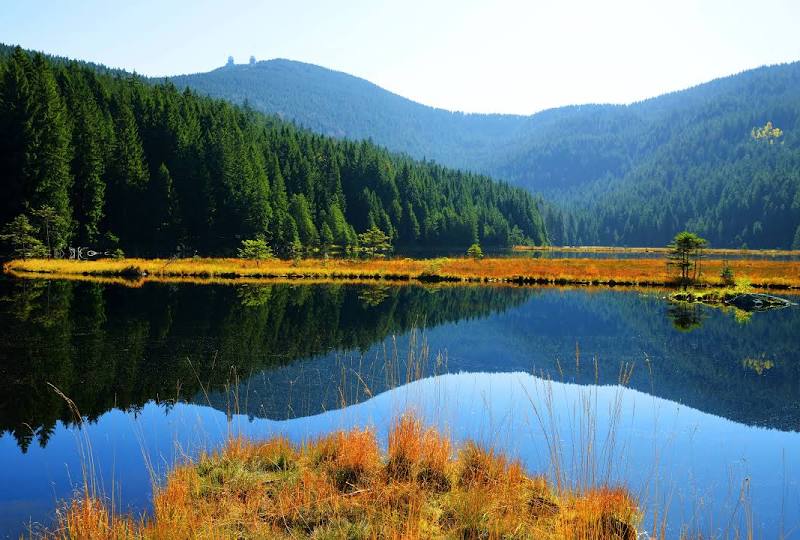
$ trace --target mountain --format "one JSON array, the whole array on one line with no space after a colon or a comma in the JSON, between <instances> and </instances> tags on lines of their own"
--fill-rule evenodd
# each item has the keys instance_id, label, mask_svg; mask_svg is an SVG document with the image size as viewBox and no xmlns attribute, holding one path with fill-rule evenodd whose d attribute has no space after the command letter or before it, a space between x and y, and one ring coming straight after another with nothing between
<instances>
[{"instance_id":1,"label":"mountain","mask_svg":"<svg viewBox=\"0 0 800 540\"><path fill-rule=\"evenodd\" d=\"M187 86L201 93L239 103L247 103L257 110L285 118L313 131L331 136L356 140L371 139L376 143L421 159L431 159L449 166L479 170L481 161L488 160L498 146L514 139L516 132L528 121L524 116L465 114L427 107L385 90L363 79L310 64L282 59L277 59L244 65L228 65L207 73L169 77L178 88Z\"/></svg>"},{"instance_id":2,"label":"mountain","mask_svg":"<svg viewBox=\"0 0 800 540\"><path fill-rule=\"evenodd\" d=\"M343 141L312 133L277 118L177 88L171 83L153 84L137 76L85 63L72 62L14 48L0 48L0 166L3 198L0 202L0 226L14 221L18 244L29 244L31 220L50 249L78 245L103 250L121 249L136 255L170 255L179 252L231 255L243 239L264 236L276 252L288 255L300 242L304 247L356 245L357 234L378 226L396 245L462 249L474 242L501 247L520 242L544 243L548 240L535 198L524 190L478 175L408 158L365 141Z\"/></svg>"},{"instance_id":3,"label":"mountain","mask_svg":"<svg viewBox=\"0 0 800 540\"><path fill-rule=\"evenodd\" d=\"M717 247L800 247L800 62L759 68L630 105L580 105L548 110L530 116L466 114L428 107L398 96L362 79L320 67L287 60L272 60L246 65L229 65L207 73L171 77L175 85L239 103L246 102L257 110L278 115L314 131L345 139L368 138L392 150L503 179L542 195L550 202L544 213L552 242L564 244L662 245L677 231L687 228L706 236ZM752 131L769 122L783 131L774 141L753 139Z\"/></svg>"}]
</instances>

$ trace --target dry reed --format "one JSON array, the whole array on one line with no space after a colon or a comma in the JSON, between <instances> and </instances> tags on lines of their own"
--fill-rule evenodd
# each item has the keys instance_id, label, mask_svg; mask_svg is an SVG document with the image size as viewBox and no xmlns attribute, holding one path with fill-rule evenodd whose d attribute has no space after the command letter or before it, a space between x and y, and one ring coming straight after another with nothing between
<instances>
[{"instance_id":1,"label":"dry reed","mask_svg":"<svg viewBox=\"0 0 800 540\"><path fill-rule=\"evenodd\" d=\"M297 447L280 437L257 443L233 437L223 449L171 470L164 485L156 490L152 518L114 516L101 500L84 493L59 513L58 527L47 536L54 538L451 538L634 539L640 515L635 500L622 488L600 487L576 492L553 490L545 478L527 476L519 463L470 442L455 452L450 441L432 428L424 428L416 417L404 414L392 427L387 455L382 456L371 430L338 432Z\"/></svg>"},{"instance_id":2,"label":"dry reed","mask_svg":"<svg viewBox=\"0 0 800 540\"><path fill-rule=\"evenodd\" d=\"M661 259L594 259L586 258L540 259L517 257L476 260L469 258L446 258L429 260L405 259L348 260L342 259L319 260L309 259L296 262L275 259L261 262L238 259L133 259L82 261L55 259L34 259L10 261L4 265L4 270L18 276L29 274L63 277L74 276L98 276L122 278L138 281L159 280L173 278L225 279L246 278L262 280L293 280L398 281L488 283L610 285L647 286L670 286L675 280ZM800 261L742 260L728 262L736 276L747 278L755 288L800 288ZM723 286L720 276L725 261L718 259L704 260L699 286Z\"/></svg>"}]
</instances>

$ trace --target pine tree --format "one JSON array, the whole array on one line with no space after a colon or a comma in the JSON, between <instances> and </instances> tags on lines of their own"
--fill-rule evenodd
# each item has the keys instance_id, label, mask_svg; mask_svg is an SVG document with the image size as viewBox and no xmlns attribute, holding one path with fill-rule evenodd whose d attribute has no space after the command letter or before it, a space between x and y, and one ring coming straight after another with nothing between
<instances>
[{"instance_id":1,"label":"pine tree","mask_svg":"<svg viewBox=\"0 0 800 540\"><path fill-rule=\"evenodd\" d=\"M359 234L359 244L364 253L370 256L381 256L392 249L391 248L390 237L377 227L373 227L363 233Z\"/></svg>"},{"instance_id":2,"label":"pine tree","mask_svg":"<svg viewBox=\"0 0 800 540\"><path fill-rule=\"evenodd\" d=\"M407 243L415 243L420 235L420 228L418 220L414 211L413 205L411 201L406 201L405 211L403 214L403 227L401 237L402 240Z\"/></svg>"},{"instance_id":3,"label":"pine tree","mask_svg":"<svg viewBox=\"0 0 800 540\"><path fill-rule=\"evenodd\" d=\"M34 257L42 257L47 255L48 250L36 236L37 229L32 225L23 213L15 218L4 227L3 232L0 236L0 240L7 242L11 246L14 257L23 259Z\"/></svg>"},{"instance_id":4,"label":"pine tree","mask_svg":"<svg viewBox=\"0 0 800 540\"><path fill-rule=\"evenodd\" d=\"M31 121L36 103L33 95L32 84L29 79L32 68L30 57L17 46L0 71L0 170L3 176L3 197L0 197L0 222L7 222L24 211L32 196L30 185L23 173L28 145L32 130Z\"/></svg>"},{"instance_id":5,"label":"pine tree","mask_svg":"<svg viewBox=\"0 0 800 540\"><path fill-rule=\"evenodd\" d=\"M46 247L48 256L52 257L54 253L54 249L61 247L55 242L58 242L58 231L63 230L64 226L62 222L63 218L52 206L45 205L37 209L31 211L32 215L39 221L40 225L39 229L44 238L44 244Z\"/></svg>"},{"instance_id":6,"label":"pine tree","mask_svg":"<svg viewBox=\"0 0 800 540\"><path fill-rule=\"evenodd\" d=\"M334 237L330 227L327 223L323 223L321 233L321 244L323 251L327 252L330 248L334 241Z\"/></svg>"},{"instance_id":7,"label":"pine tree","mask_svg":"<svg viewBox=\"0 0 800 540\"><path fill-rule=\"evenodd\" d=\"M29 145L29 152L36 153L36 157L28 164L31 168L29 173L35 184L32 202L33 207L51 206L57 217L53 220L52 241L52 248L63 248L70 238L72 230L72 214L69 196L73 181L70 171L71 152L70 139L65 108L54 76L47 62L42 55L35 55L33 64L37 90L38 113L33 118L33 130L40 143Z\"/></svg>"},{"instance_id":8,"label":"pine tree","mask_svg":"<svg viewBox=\"0 0 800 540\"><path fill-rule=\"evenodd\" d=\"M71 145L73 149L71 167L72 174L75 180L71 200L75 220L77 225L77 245L87 246L96 245L100 237L100 224L104 214L105 198L105 164L103 147L107 144L102 128L103 119L99 108L88 86L83 78L82 71L66 77L63 84L67 103L71 112L72 127L71 132L72 136Z\"/></svg>"},{"instance_id":9,"label":"pine tree","mask_svg":"<svg viewBox=\"0 0 800 540\"><path fill-rule=\"evenodd\" d=\"M693 233L684 231L677 234L669 245L668 260L668 265L677 268L679 273L679 281L684 284L696 280L700 271L700 261L702 257L702 250L707 244L706 240Z\"/></svg>"},{"instance_id":10,"label":"pine tree","mask_svg":"<svg viewBox=\"0 0 800 540\"><path fill-rule=\"evenodd\" d=\"M151 208L150 217L156 236L156 246L174 247L177 242L175 231L179 227L180 221L173 179L169 170L165 164L161 163L155 176L150 183L151 189L151 194L150 198L154 203Z\"/></svg>"},{"instance_id":11,"label":"pine tree","mask_svg":"<svg viewBox=\"0 0 800 540\"><path fill-rule=\"evenodd\" d=\"M300 241L306 246L318 245L319 241L319 234L313 221L311 212L306 197L302 194L294 194L291 199L290 204L290 214L296 223Z\"/></svg>"},{"instance_id":12,"label":"pine tree","mask_svg":"<svg viewBox=\"0 0 800 540\"><path fill-rule=\"evenodd\" d=\"M123 244L141 241L144 232L140 224L145 212L145 206L142 196L146 191L149 175L145 160L145 155L128 93L116 98L113 104L114 135L112 167L109 176L109 183L107 196L108 204L107 218L109 230L119 235Z\"/></svg>"}]
</instances>

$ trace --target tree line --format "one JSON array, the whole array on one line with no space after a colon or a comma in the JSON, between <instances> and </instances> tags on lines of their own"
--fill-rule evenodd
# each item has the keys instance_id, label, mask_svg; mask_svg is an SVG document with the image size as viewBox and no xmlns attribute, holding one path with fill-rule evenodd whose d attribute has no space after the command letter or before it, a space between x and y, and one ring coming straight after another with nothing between
<instances>
[{"instance_id":1,"label":"tree line","mask_svg":"<svg viewBox=\"0 0 800 540\"><path fill-rule=\"evenodd\" d=\"M71 245L91 246L103 251L122 249L127 253L144 256L181 254L232 255L243 239L263 237L276 253L286 255L300 244L306 249L326 245L357 247L360 234L377 228L396 246L466 247L476 242L489 246L548 242L536 200L523 190L481 176L394 154L367 141L341 141L308 132L277 118L180 89L168 82L153 84L137 76L31 53L18 48L0 50L0 159L4 196L0 205L0 223L7 224L24 216L35 236L50 252Z\"/></svg>"}]
</instances>

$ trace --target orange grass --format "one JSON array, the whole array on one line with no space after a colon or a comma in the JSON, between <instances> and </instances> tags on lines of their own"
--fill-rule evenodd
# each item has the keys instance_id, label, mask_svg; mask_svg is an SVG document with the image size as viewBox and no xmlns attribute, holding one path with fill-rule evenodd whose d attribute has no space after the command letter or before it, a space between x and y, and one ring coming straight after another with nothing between
<instances>
[{"instance_id":1,"label":"orange grass","mask_svg":"<svg viewBox=\"0 0 800 540\"><path fill-rule=\"evenodd\" d=\"M656 253L667 254L671 249L667 247L627 247L605 246L530 246L518 245L513 247L511 251L522 252L576 253L620 253L635 254ZM762 249L709 248L704 248L704 254L708 256L745 256L749 255L757 257L800 256L800 250Z\"/></svg>"},{"instance_id":2,"label":"orange grass","mask_svg":"<svg viewBox=\"0 0 800 540\"><path fill-rule=\"evenodd\" d=\"M376 280L433 282L437 281L536 284L624 285L633 286L670 286L673 282L673 275L667 271L665 261L657 259L591 259L587 258L537 259L519 257L476 260L468 258L347 260L343 259L318 260L308 258L297 263L277 259L257 262L239 259L134 259L83 261L56 259L35 259L10 261L4 265L4 270L15 275L87 276L126 277L139 281L156 281L170 278L288 280L334 280L361 281ZM751 260L728 261L737 278L746 278L755 288L800 288L800 261ZM723 286L720 276L724 260L703 260L699 286Z\"/></svg>"},{"instance_id":3,"label":"orange grass","mask_svg":"<svg viewBox=\"0 0 800 540\"><path fill-rule=\"evenodd\" d=\"M470 442L456 452L447 438L407 414L396 421L390 434L388 453L382 457L372 430L357 430L335 433L301 446L294 446L281 437L257 443L235 437L220 451L201 456L197 462L178 466L169 474L164 485L155 491L153 517L140 519L111 515L103 504L85 494L71 502L59 516L58 528L44 535L53 538L449 538L634 539L640 515L636 503L624 489L600 487L582 492L555 492L543 477L529 477L519 463Z\"/></svg>"}]
</instances>

